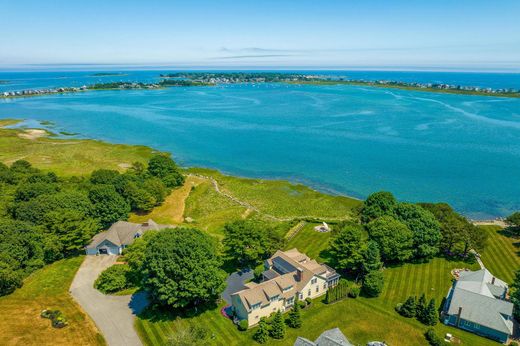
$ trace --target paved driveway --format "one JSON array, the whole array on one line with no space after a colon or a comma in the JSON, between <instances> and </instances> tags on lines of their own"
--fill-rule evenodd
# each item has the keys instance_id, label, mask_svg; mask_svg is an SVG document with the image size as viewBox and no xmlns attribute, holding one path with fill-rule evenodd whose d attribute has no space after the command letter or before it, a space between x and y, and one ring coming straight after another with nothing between
<instances>
[{"instance_id":1,"label":"paved driveway","mask_svg":"<svg viewBox=\"0 0 520 346\"><path fill-rule=\"evenodd\" d=\"M231 297L232 294L238 292L244 288L244 282L249 281L254 278L254 274L253 270L249 270L245 271L237 272L230 274L226 280L227 286L225 290L221 296L228 304L232 304Z\"/></svg>"},{"instance_id":2,"label":"paved driveway","mask_svg":"<svg viewBox=\"0 0 520 346\"><path fill-rule=\"evenodd\" d=\"M74 298L82 307L94 321L98 328L105 338L109 346L140 346L142 344L134 328L134 322L135 314L139 313L147 304L146 297L143 293L130 296L111 296L105 295L98 291L93 286L94 282L102 271L112 265L115 261L117 256L102 256L87 256L78 271L70 287L70 292Z\"/></svg>"}]
</instances>

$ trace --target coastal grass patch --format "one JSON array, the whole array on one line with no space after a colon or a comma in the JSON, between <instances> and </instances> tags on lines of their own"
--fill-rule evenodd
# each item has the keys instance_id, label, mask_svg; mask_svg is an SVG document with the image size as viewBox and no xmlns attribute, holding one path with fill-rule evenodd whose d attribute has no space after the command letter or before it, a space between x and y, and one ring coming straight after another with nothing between
<instances>
[{"instance_id":1,"label":"coastal grass patch","mask_svg":"<svg viewBox=\"0 0 520 346\"><path fill-rule=\"evenodd\" d=\"M261 212L279 218L326 219L340 220L349 219L353 214L353 209L360 205L361 201L349 197L328 195L314 190L301 184L295 184L281 180L253 179L229 176L210 169L192 168L187 172L211 177L217 181L222 191L256 208Z\"/></svg>"},{"instance_id":2,"label":"coastal grass patch","mask_svg":"<svg viewBox=\"0 0 520 346\"><path fill-rule=\"evenodd\" d=\"M194 176L187 176L184 185L172 191L169 196L167 196L163 203L159 206L155 208L149 213L139 214L132 213L130 216L129 221L139 223L144 222L150 219L162 224L172 224L177 225L184 222L184 216L186 200L193 189L204 181L204 179Z\"/></svg>"},{"instance_id":3,"label":"coastal grass patch","mask_svg":"<svg viewBox=\"0 0 520 346\"><path fill-rule=\"evenodd\" d=\"M48 136L24 136L29 133L27 129L8 129L4 127L18 122L14 120L1 120L0 125L0 162L8 164L21 159L29 161L35 167L44 170L51 170L62 176L81 175L88 174L98 168L114 169L122 171L136 161L146 163L155 151L149 147L106 143L101 141L77 139L59 139Z\"/></svg>"},{"instance_id":4,"label":"coastal grass patch","mask_svg":"<svg viewBox=\"0 0 520 346\"><path fill-rule=\"evenodd\" d=\"M520 269L520 238L511 234L510 232L498 226L489 225L477 226L489 235L487 243L484 250L480 254L485 267L490 270L492 274L508 283L512 283L516 271Z\"/></svg>"},{"instance_id":5,"label":"coastal grass patch","mask_svg":"<svg viewBox=\"0 0 520 346\"><path fill-rule=\"evenodd\" d=\"M34 272L24 282L24 286L8 296L0 297L0 345L30 345L34 344L43 345L69 345L72 339L76 345L105 345L105 341L93 323L74 301L68 292L71 283L85 256L81 256L58 261ZM60 329L53 328L48 319L40 318L40 312L45 309L60 310L64 315L69 323L67 327Z\"/></svg>"}]
</instances>

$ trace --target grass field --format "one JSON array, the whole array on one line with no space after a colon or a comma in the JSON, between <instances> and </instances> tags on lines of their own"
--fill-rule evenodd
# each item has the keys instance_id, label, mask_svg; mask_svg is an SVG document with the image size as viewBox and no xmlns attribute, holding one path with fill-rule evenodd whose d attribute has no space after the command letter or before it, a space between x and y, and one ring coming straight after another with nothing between
<instances>
[{"instance_id":1,"label":"grass field","mask_svg":"<svg viewBox=\"0 0 520 346\"><path fill-rule=\"evenodd\" d=\"M26 279L22 288L7 296L0 298L0 345L68 345L72 342L77 345L105 345L104 340L93 323L73 300L68 291L73 278L83 260L83 256L58 261L35 272ZM58 309L62 311L69 322L69 326L62 329L52 328L49 320L40 317L40 312L44 309Z\"/></svg>"},{"instance_id":2,"label":"grass field","mask_svg":"<svg viewBox=\"0 0 520 346\"><path fill-rule=\"evenodd\" d=\"M489 236L488 242L485 249L481 254L481 258L486 268L499 278L509 283L513 281L515 271L520 269L520 258L519 254L520 248L520 239L511 236L497 226L479 226L483 231L488 232Z\"/></svg>"},{"instance_id":3,"label":"grass field","mask_svg":"<svg viewBox=\"0 0 520 346\"><path fill-rule=\"evenodd\" d=\"M3 127L17 122L12 120L0 120L0 161L9 164L17 160L22 159L29 161L37 168L54 171L60 175L78 175L87 174L96 169L101 168L116 169L121 170L136 161L145 163L153 153L153 149L142 146L137 146L113 144L92 140L66 139L58 139L47 136L32 139L19 137L25 130L17 129L7 129Z\"/></svg>"},{"instance_id":4,"label":"grass field","mask_svg":"<svg viewBox=\"0 0 520 346\"><path fill-rule=\"evenodd\" d=\"M257 208L263 213L272 215L279 218L299 218L340 219L345 219L352 215L352 209L360 205L361 201L343 196L334 196L321 193L300 184L293 184L286 181L241 178L224 175L216 171L212 170L196 168L192 168L187 171L189 172L213 177L218 183L222 191L226 192L240 200L245 202Z\"/></svg>"},{"instance_id":5,"label":"grass field","mask_svg":"<svg viewBox=\"0 0 520 346\"><path fill-rule=\"evenodd\" d=\"M322 233L315 231L314 228L317 224L315 223L306 223L303 227L288 243L286 247L287 249L296 248L301 252L306 254L310 257L315 259L319 261L324 261L326 258L320 257L320 253L328 247L328 244L332 234L332 232Z\"/></svg>"}]
</instances>

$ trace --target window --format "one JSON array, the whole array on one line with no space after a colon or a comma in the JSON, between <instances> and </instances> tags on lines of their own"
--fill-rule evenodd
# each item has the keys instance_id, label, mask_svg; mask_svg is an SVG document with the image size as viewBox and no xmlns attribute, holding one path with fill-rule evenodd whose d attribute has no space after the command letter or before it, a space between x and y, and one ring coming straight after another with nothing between
<instances>
[{"instance_id":1,"label":"window","mask_svg":"<svg viewBox=\"0 0 520 346\"><path fill-rule=\"evenodd\" d=\"M275 296L270 298L271 303L272 302L275 302L279 300L279 295L277 295Z\"/></svg>"},{"instance_id":2,"label":"window","mask_svg":"<svg viewBox=\"0 0 520 346\"><path fill-rule=\"evenodd\" d=\"M311 294L311 289L309 289L308 292L308 296L312 295Z\"/></svg>"},{"instance_id":3,"label":"window","mask_svg":"<svg viewBox=\"0 0 520 346\"><path fill-rule=\"evenodd\" d=\"M317 282L317 278L313 278L311 281L311 284L315 284Z\"/></svg>"},{"instance_id":4,"label":"window","mask_svg":"<svg viewBox=\"0 0 520 346\"><path fill-rule=\"evenodd\" d=\"M303 293L300 293L299 298L301 301L303 298Z\"/></svg>"},{"instance_id":5,"label":"window","mask_svg":"<svg viewBox=\"0 0 520 346\"><path fill-rule=\"evenodd\" d=\"M325 283L324 282L323 289L327 289L327 283Z\"/></svg>"},{"instance_id":6,"label":"window","mask_svg":"<svg viewBox=\"0 0 520 346\"><path fill-rule=\"evenodd\" d=\"M319 292L319 286L316 286L316 292Z\"/></svg>"},{"instance_id":7,"label":"window","mask_svg":"<svg viewBox=\"0 0 520 346\"><path fill-rule=\"evenodd\" d=\"M258 309L259 308L261 304L259 303L255 304L254 303L251 307L252 310Z\"/></svg>"},{"instance_id":8,"label":"window","mask_svg":"<svg viewBox=\"0 0 520 346\"><path fill-rule=\"evenodd\" d=\"M294 297L291 297L287 299L286 304L288 305L292 305L294 301Z\"/></svg>"}]
</instances>

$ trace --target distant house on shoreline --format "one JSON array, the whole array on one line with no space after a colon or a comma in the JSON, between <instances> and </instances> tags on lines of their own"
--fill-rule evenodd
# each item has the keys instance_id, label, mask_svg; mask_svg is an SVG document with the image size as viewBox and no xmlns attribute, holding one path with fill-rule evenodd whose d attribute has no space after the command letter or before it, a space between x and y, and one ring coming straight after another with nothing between
<instances>
[{"instance_id":1,"label":"distant house on shoreline","mask_svg":"<svg viewBox=\"0 0 520 346\"><path fill-rule=\"evenodd\" d=\"M513 333L513 304L506 300L508 289L508 285L501 280L495 277L486 269L475 271L461 272L459 279L454 282L448 293L443 310L443 322L448 325L454 326L471 332L500 342L505 343Z\"/></svg>"},{"instance_id":2,"label":"distant house on shoreline","mask_svg":"<svg viewBox=\"0 0 520 346\"><path fill-rule=\"evenodd\" d=\"M325 264L321 264L295 249L284 251L277 251L272 257L265 261L262 283L251 282L246 284L244 289L231 295L233 309L239 320L248 320L248 326L256 325L262 317L266 317L279 310L283 312L293 306L297 296L301 301L307 298L315 298L326 293L329 287L333 287L338 283L340 276L336 271Z\"/></svg>"},{"instance_id":3,"label":"distant house on shoreline","mask_svg":"<svg viewBox=\"0 0 520 346\"><path fill-rule=\"evenodd\" d=\"M118 255L122 253L123 249L132 244L136 238L138 238L146 232L150 230L158 230L176 227L171 225L160 225L149 219L148 221L140 224L123 221L119 221L113 224L109 229L94 236L91 242L86 248L86 255L97 255L101 254L110 255Z\"/></svg>"}]
</instances>

